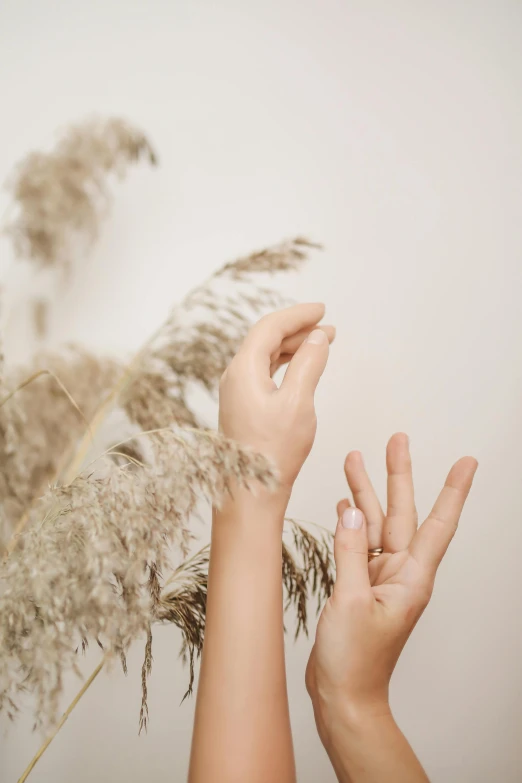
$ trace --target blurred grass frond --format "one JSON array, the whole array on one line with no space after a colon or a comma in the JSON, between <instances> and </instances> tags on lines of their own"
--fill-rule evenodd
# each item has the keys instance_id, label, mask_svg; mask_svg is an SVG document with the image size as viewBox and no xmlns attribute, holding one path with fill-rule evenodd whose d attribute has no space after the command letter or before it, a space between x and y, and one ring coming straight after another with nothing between
<instances>
[{"instance_id":1,"label":"blurred grass frond","mask_svg":"<svg viewBox=\"0 0 522 783\"><path fill-rule=\"evenodd\" d=\"M18 164L6 185L13 202L14 216L3 230L12 240L16 256L33 262L40 267L69 266L73 259L96 240L103 217L108 213L110 202L108 175L112 173L121 178L129 166L143 159L154 165L157 161L156 155L144 133L121 118L88 119L67 129L50 152L32 152Z\"/></svg>"}]
</instances>

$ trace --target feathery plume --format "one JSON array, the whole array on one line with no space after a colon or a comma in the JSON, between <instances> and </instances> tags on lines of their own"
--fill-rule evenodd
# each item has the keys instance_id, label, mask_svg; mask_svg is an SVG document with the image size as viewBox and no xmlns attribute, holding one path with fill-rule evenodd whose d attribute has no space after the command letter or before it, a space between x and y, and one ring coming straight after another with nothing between
<instances>
[{"instance_id":1,"label":"feathery plume","mask_svg":"<svg viewBox=\"0 0 522 783\"><path fill-rule=\"evenodd\" d=\"M310 250L319 246L301 237L296 237L224 265L204 283L193 290L180 305L174 308L167 320L141 354L134 371L121 396L121 402L132 421L147 429L165 426L173 420L181 424L196 425L197 419L187 401L191 383L196 383L211 393L215 392L224 371L237 351L253 320L262 313L284 305L284 299L273 289L259 285L259 274L271 275L298 269L307 257Z\"/></svg>"},{"instance_id":2,"label":"feathery plume","mask_svg":"<svg viewBox=\"0 0 522 783\"><path fill-rule=\"evenodd\" d=\"M189 519L203 497L216 505L235 483L251 487L258 482L273 489L277 479L267 460L214 433L173 429L147 437L154 457L150 464L131 472L104 458L96 473L82 475L68 486L53 487L41 504L46 514L19 539L18 546L0 568L0 709L11 703L16 705L22 688L35 692L37 723L48 724L55 719L65 669L76 669L75 650L84 638L99 641L108 655L125 652L132 641L148 633L156 612L158 585L151 591L150 569L156 575L169 569L171 546L186 551Z\"/></svg>"},{"instance_id":3,"label":"feathery plume","mask_svg":"<svg viewBox=\"0 0 522 783\"><path fill-rule=\"evenodd\" d=\"M32 152L19 163L7 185L16 209L14 217L5 228L5 233L12 239L16 257L30 260L41 267L61 266L68 267L78 253L91 245L97 238L101 221L108 211L110 204L108 175L112 173L123 178L129 165L144 159L153 164L157 163L155 153L143 132L121 118L89 119L68 128L51 152Z\"/></svg>"},{"instance_id":4,"label":"feathery plume","mask_svg":"<svg viewBox=\"0 0 522 783\"><path fill-rule=\"evenodd\" d=\"M182 644L180 656L184 664L189 664L189 680L188 687L183 700L192 694L195 675L195 660L200 657L203 645L206 614L206 606L208 583L208 566L211 546L207 545L177 568L169 580L174 586L162 593L158 602L156 616L158 621L174 623L182 631Z\"/></svg>"},{"instance_id":5,"label":"feathery plume","mask_svg":"<svg viewBox=\"0 0 522 783\"><path fill-rule=\"evenodd\" d=\"M80 348L73 348L61 354L45 355L36 358L31 370L18 370L3 380L0 401L0 504L2 523L0 530L0 549L18 520L38 494L43 493L48 482L53 480L73 444L86 428L85 420L91 418L102 399L113 385L121 370L115 361L97 357ZM36 375L41 369L42 374L26 385L3 404L9 390L14 390L28 377ZM64 390L70 393L70 399ZM71 397L77 405L72 404Z\"/></svg>"},{"instance_id":6,"label":"feathery plume","mask_svg":"<svg viewBox=\"0 0 522 783\"><path fill-rule=\"evenodd\" d=\"M335 570L331 545L332 534L322 529L317 536L310 532L305 525L292 519L286 519L287 531L291 534L293 546L282 543L282 570L285 595L285 612L293 607L297 616L295 639L302 633L308 634L308 614L307 607L309 600L316 598L318 613L333 589ZM189 683L184 698L192 694L195 675L195 662L201 655L204 639L210 548L208 544L175 570L161 594L157 606L156 619L161 622L172 622L181 630L183 641L180 655L184 663L189 665Z\"/></svg>"}]
</instances>

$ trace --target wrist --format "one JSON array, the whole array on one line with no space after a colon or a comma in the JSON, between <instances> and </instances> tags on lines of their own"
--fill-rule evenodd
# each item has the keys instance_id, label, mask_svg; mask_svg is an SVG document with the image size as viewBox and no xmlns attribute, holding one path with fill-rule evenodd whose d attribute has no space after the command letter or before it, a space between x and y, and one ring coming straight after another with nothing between
<instances>
[{"instance_id":1,"label":"wrist","mask_svg":"<svg viewBox=\"0 0 522 783\"><path fill-rule=\"evenodd\" d=\"M291 493L291 488L280 484L275 490L270 491L258 484L248 488L232 485L229 493L224 497L221 506L214 508L213 521L215 525L223 526L229 521L235 526L242 523L251 525L257 520L261 523L268 523L272 521L282 528Z\"/></svg>"},{"instance_id":2,"label":"wrist","mask_svg":"<svg viewBox=\"0 0 522 783\"><path fill-rule=\"evenodd\" d=\"M338 697L327 699L313 698L313 704L316 718L320 726L320 732L323 743L328 751L340 741L345 741L347 735L360 735L375 730L375 726L380 723L394 722L387 695L370 699L360 700Z\"/></svg>"}]
</instances>

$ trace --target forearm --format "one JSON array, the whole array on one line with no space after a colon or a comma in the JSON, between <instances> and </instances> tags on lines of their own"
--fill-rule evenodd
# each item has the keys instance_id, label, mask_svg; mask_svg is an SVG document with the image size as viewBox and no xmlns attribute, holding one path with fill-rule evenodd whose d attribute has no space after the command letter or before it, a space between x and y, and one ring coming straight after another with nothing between
<instances>
[{"instance_id":1,"label":"forearm","mask_svg":"<svg viewBox=\"0 0 522 783\"><path fill-rule=\"evenodd\" d=\"M275 781L285 783L295 781L295 774L288 708L284 655L281 561L281 537L286 499L264 497L257 500L240 491L235 502L228 502L223 510L214 514L209 575L206 628L198 692L189 783L234 783Z\"/></svg>"},{"instance_id":2,"label":"forearm","mask_svg":"<svg viewBox=\"0 0 522 783\"><path fill-rule=\"evenodd\" d=\"M350 714L345 710L338 711L335 723L330 727L325 745L340 783L429 783L427 776L408 742L395 722L389 708L366 715L356 713Z\"/></svg>"}]
</instances>

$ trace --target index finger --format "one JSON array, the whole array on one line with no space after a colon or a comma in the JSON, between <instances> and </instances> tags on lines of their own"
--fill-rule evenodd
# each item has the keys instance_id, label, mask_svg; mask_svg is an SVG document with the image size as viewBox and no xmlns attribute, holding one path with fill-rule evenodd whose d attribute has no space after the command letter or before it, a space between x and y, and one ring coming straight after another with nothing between
<instances>
[{"instance_id":1,"label":"index finger","mask_svg":"<svg viewBox=\"0 0 522 783\"><path fill-rule=\"evenodd\" d=\"M287 338L304 329L312 327L324 317L325 307L323 303L306 303L296 305L264 316L251 330L245 339L238 354L238 359L247 355L252 358L254 371L270 378L271 356L280 349L282 342Z\"/></svg>"},{"instance_id":2,"label":"index finger","mask_svg":"<svg viewBox=\"0 0 522 783\"><path fill-rule=\"evenodd\" d=\"M477 461L471 457L464 457L453 466L448 476L444 487L427 519L420 527L414 537L409 548L411 554L418 563L432 571L436 571L457 529L462 510L472 485L473 479L478 466Z\"/></svg>"}]
</instances>

